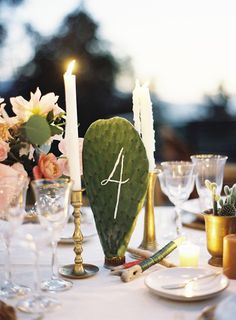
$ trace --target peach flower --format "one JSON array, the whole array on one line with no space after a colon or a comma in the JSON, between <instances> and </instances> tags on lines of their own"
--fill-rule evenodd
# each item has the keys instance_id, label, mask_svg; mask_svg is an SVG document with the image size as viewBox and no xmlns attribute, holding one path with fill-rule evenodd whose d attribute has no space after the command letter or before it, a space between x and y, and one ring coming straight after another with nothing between
<instances>
[{"instance_id":1,"label":"peach flower","mask_svg":"<svg viewBox=\"0 0 236 320\"><path fill-rule=\"evenodd\" d=\"M0 140L0 161L5 161L3 160L7 159L8 155L9 150L10 152L10 148L8 144L8 143L2 140Z\"/></svg>"},{"instance_id":2,"label":"peach flower","mask_svg":"<svg viewBox=\"0 0 236 320\"><path fill-rule=\"evenodd\" d=\"M62 174L62 170L55 155L53 153L45 154L42 153L39 158L39 160L38 165L33 168L33 174L35 179L45 178L48 179L55 179L59 178Z\"/></svg>"}]
</instances>

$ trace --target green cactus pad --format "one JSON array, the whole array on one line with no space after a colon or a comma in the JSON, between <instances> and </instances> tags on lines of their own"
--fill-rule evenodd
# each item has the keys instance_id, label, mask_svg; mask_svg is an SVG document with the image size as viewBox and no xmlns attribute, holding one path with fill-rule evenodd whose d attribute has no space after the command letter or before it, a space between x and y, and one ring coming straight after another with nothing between
<instances>
[{"instance_id":1,"label":"green cactus pad","mask_svg":"<svg viewBox=\"0 0 236 320\"><path fill-rule=\"evenodd\" d=\"M236 184L235 184L230 188L228 185L224 186L225 199L220 199L219 203L221 207L222 208L218 211L218 215L223 216L235 216L236 214Z\"/></svg>"},{"instance_id":2,"label":"green cactus pad","mask_svg":"<svg viewBox=\"0 0 236 320\"><path fill-rule=\"evenodd\" d=\"M84 138L83 153L83 170L86 192L93 212L100 241L106 258L111 258L117 256L122 257L125 253L129 241L135 226L137 216L143 205L148 183L148 161L144 145L138 134L132 125L127 120L117 117L107 120L99 120L93 123L88 129ZM121 180L125 182L120 185L120 193L118 197L119 184L116 182ZM122 179L120 179L122 168L122 156L123 158L123 170Z\"/></svg>"}]
</instances>

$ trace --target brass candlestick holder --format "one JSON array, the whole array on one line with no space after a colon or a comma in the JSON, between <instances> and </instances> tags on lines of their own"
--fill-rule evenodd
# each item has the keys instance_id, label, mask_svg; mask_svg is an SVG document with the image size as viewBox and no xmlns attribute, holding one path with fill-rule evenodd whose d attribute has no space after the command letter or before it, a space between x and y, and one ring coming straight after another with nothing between
<instances>
[{"instance_id":1,"label":"brass candlestick holder","mask_svg":"<svg viewBox=\"0 0 236 320\"><path fill-rule=\"evenodd\" d=\"M74 249L75 255L74 264L62 266L59 270L60 274L65 277L75 279L81 279L89 277L94 275L98 272L99 268L97 266L89 264L83 264L82 256L81 255L83 250L82 246L83 236L80 227L80 220L81 222L80 215L81 217L80 209L82 205L82 194L83 190L76 191L72 191L71 199L71 203L74 208L74 214L73 212L75 228L73 236L74 243L75 245Z\"/></svg>"},{"instance_id":2,"label":"brass candlestick holder","mask_svg":"<svg viewBox=\"0 0 236 320\"><path fill-rule=\"evenodd\" d=\"M139 247L141 249L148 250L152 252L153 252L157 251L158 245L156 239L155 227L154 206L154 194L155 186L157 175L157 171L151 171L153 172L149 172L148 181L148 187L147 191L145 207L144 226L144 230L143 239Z\"/></svg>"}]
</instances>

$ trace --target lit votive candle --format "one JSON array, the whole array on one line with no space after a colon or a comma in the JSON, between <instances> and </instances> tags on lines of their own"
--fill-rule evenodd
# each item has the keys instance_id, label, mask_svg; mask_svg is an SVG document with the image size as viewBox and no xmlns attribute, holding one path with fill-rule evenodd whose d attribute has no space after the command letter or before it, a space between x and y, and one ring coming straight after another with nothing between
<instances>
[{"instance_id":1,"label":"lit votive candle","mask_svg":"<svg viewBox=\"0 0 236 320\"><path fill-rule=\"evenodd\" d=\"M236 234L230 234L226 236L225 235L223 242L223 272L228 278L232 279L236 279Z\"/></svg>"},{"instance_id":2,"label":"lit votive candle","mask_svg":"<svg viewBox=\"0 0 236 320\"><path fill-rule=\"evenodd\" d=\"M199 262L200 247L190 242L185 242L178 248L179 254L179 265L182 267L197 267Z\"/></svg>"}]
</instances>

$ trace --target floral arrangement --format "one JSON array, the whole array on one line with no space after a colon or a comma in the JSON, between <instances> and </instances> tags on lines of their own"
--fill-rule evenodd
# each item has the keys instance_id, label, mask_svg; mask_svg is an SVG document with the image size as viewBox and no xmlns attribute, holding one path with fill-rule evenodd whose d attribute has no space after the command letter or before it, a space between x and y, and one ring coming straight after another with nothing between
<instances>
[{"instance_id":1,"label":"floral arrangement","mask_svg":"<svg viewBox=\"0 0 236 320\"><path fill-rule=\"evenodd\" d=\"M65 123L65 113L57 104L58 97L53 93L42 95L38 87L36 92L31 94L29 102L20 96L9 98L14 116L9 116L5 108L4 98L0 98L0 162L22 172L30 178L44 178L53 179L61 177L65 172L67 168L64 150L62 150L62 156L59 160L54 154L50 152L51 145L54 140L61 140L64 132L63 127ZM60 142L58 146L60 148Z\"/></svg>"}]
</instances>

